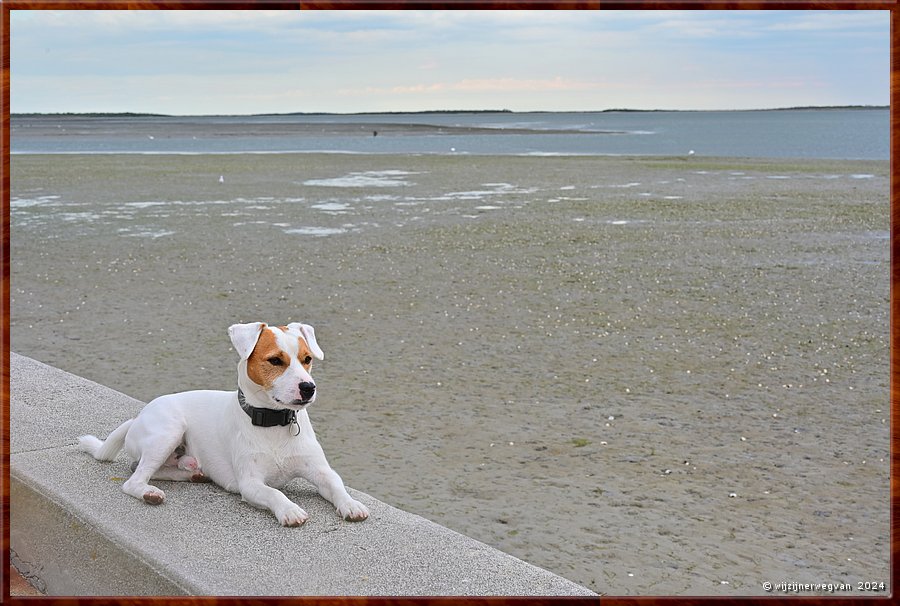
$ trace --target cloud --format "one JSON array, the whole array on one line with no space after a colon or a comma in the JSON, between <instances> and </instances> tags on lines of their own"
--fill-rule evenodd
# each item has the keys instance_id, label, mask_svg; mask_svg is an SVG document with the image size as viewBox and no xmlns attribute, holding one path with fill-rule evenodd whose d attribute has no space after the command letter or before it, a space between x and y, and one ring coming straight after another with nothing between
<instances>
[{"instance_id":1,"label":"cloud","mask_svg":"<svg viewBox=\"0 0 900 606\"><path fill-rule=\"evenodd\" d=\"M101 10L25 11L11 11L11 25L28 23L37 24L47 28L84 29L97 33L105 32L114 35L124 30L133 32L189 29L241 30L283 28L301 20L300 11L235 10Z\"/></svg>"},{"instance_id":2,"label":"cloud","mask_svg":"<svg viewBox=\"0 0 900 606\"><path fill-rule=\"evenodd\" d=\"M558 76L550 79L485 78L464 79L453 82L439 82L427 84L418 84L387 87L366 87L362 89L344 88L339 91L343 94L357 94L361 93L376 94L408 94L458 92L482 93L491 92L529 92L595 90L603 88L601 84L594 82L582 81L567 79Z\"/></svg>"},{"instance_id":3,"label":"cloud","mask_svg":"<svg viewBox=\"0 0 900 606\"><path fill-rule=\"evenodd\" d=\"M820 32L832 34L836 32L853 33L858 33L862 30L867 33L884 32L889 28L888 11L869 10L871 11L843 11L837 15L833 14L829 11L821 12L816 11L792 12L784 19L770 24L765 29L772 32Z\"/></svg>"},{"instance_id":4,"label":"cloud","mask_svg":"<svg viewBox=\"0 0 900 606\"><path fill-rule=\"evenodd\" d=\"M767 87L782 105L789 94L805 105L811 90L840 90L846 103L887 103L889 87L889 11L171 11L110 11L11 11L12 98L17 112L39 106L47 111L67 111L72 107L151 111L150 102L164 102L167 113L206 112L314 111L319 110L361 111L501 106L517 109L599 109L612 106L724 107L750 104L735 93L753 91L753 105L764 106Z\"/></svg>"}]
</instances>

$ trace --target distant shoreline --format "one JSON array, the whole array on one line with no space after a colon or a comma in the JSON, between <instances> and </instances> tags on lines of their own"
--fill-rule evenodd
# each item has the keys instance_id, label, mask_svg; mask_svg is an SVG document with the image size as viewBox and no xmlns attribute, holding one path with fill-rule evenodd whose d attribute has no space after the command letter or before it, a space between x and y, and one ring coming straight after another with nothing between
<instances>
[{"instance_id":1,"label":"distant shoreline","mask_svg":"<svg viewBox=\"0 0 900 606\"><path fill-rule=\"evenodd\" d=\"M364 112L291 112L244 114L170 114L131 112L33 112L11 113L10 118L59 117L92 118L153 118L236 117L321 116L361 116L380 115L477 114L582 114L605 113L687 113L710 112L805 111L861 110L882 110L889 109L890 105L845 105L841 106L800 106L777 108L703 110L649 109L614 108L599 110L556 111L552 110L514 111L506 109L494 110L439 110Z\"/></svg>"}]
</instances>

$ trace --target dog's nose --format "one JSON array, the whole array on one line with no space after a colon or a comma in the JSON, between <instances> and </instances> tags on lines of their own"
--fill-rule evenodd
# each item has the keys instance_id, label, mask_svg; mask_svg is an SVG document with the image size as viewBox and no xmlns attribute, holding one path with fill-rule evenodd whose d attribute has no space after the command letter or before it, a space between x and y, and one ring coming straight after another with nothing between
<instances>
[{"instance_id":1,"label":"dog's nose","mask_svg":"<svg viewBox=\"0 0 900 606\"><path fill-rule=\"evenodd\" d=\"M304 400L308 400L313 397L316 387L314 383L308 382L301 382L299 385L299 390L301 395Z\"/></svg>"}]
</instances>

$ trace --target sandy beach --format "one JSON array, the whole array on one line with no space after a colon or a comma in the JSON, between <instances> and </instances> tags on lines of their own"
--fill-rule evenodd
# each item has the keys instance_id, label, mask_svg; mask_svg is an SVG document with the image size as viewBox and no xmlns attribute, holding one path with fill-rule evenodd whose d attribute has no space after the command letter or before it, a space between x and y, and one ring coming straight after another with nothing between
<instances>
[{"instance_id":1,"label":"sandy beach","mask_svg":"<svg viewBox=\"0 0 900 606\"><path fill-rule=\"evenodd\" d=\"M310 414L327 455L347 484L607 595L785 595L779 583L847 583L839 595L870 596L857 583L882 583L889 594L889 166L887 161L770 161L761 159L290 154L176 155L72 155L11 156L11 349L145 400L190 388L234 389L236 359L225 330L235 321L311 322L327 357L313 369L321 393Z\"/></svg>"}]
</instances>

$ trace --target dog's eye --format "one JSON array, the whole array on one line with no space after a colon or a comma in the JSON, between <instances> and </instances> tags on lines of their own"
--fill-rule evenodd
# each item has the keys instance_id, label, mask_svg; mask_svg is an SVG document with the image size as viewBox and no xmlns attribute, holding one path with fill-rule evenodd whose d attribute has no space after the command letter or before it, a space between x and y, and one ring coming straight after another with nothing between
<instances>
[{"instance_id":1,"label":"dog's eye","mask_svg":"<svg viewBox=\"0 0 900 606\"><path fill-rule=\"evenodd\" d=\"M303 361L303 364L306 365L311 363L312 359L312 357L311 356L307 356Z\"/></svg>"},{"instance_id":2,"label":"dog's eye","mask_svg":"<svg viewBox=\"0 0 900 606\"><path fill-rule=\"evenodd\" d=\"M272 357L267 360L271 365L276 366L283 366L283 362L280 357L274 356L276 357Z\"/></svg>"}]
</instances>

